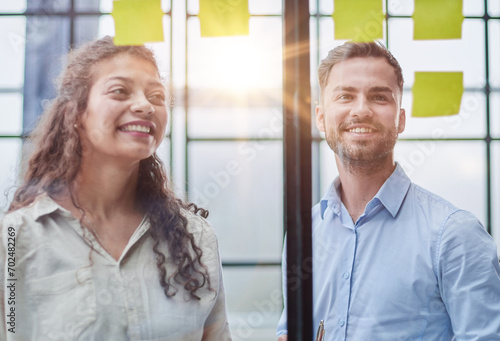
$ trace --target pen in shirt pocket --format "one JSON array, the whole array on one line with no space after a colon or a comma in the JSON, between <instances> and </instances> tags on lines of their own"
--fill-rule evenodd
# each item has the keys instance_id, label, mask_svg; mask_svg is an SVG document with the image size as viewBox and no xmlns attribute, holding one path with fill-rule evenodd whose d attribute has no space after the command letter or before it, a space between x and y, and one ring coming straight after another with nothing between
<instances>
[{"instance_id":1,"label":"pen in shirt pocket","mask_svg":"<svg viewBox=\"0 0 500 341\"><path fill-rule=\"evenodd\" d=\"M324 322L322 319L319 324L317 333L315 341L322 341L324 337L325 332L324 327Z\"/></svg>"}]
</instances>

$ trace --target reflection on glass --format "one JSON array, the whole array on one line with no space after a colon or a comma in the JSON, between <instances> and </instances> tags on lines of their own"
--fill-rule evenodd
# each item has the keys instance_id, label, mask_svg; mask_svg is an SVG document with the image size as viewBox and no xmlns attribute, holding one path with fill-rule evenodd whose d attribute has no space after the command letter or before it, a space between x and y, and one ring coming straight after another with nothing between
<instances>
[{"instance_id":1,"label":"reflection on glass","mask_svg":"<svg viewBox=\"0 0 500 341\"><path fill-rule=\"evenodd\" d=\"M456 40L418 41L413 40L413 23L412 19L391 19L389 22L389 46L392 52L398 60L403 70L403 74L405 81L405 86L410 87L414 84L414 71L464 71L464 87L483 87L485 82L484 69L485 71L484 38L484 22L480 20L464 19L462 27L462 39Z\"/></svg>"},{"instance_id":2,"label":"reflection on glass","mask_svg":"<svg viewBox=\"0 0 500 341\"><path fill-rule=\"evenodd\" d=\"M492 234L495 240L497 246L497 250L500 258L500 212L498 208L500 207L500 177L498 176L500 173L500 141L494 141L491 145L492 161L491 159L492 169L492 182L491 186L492 192L492 211L491 209L492 217Z\"/></svg>"},{"instance_id":3,"label":"reflection on glass","mask_svg":"<svg viewBox=\"0 0 500 341\"><path fill-rule=\"evenodd\" d=\"M267 261L280 262L283 222L283 192L282 145L281 141L237 141L233 142L192 142L188 145L189 169L189 199L210 210L209 219L219 235L221 253L223 261ZM245 243L234 242L239 240Z\"/></svg>"},{"instance_id":4,"label":"reflection on glass","mask_svg":"<svg viewBox=\"0 0 500 341\"><path fill-rule=\"evenodd\" d=\"M250 267L244 268L224 267L224 278L230 329L234 340L257 341L276 341L275 331L283 306L281 284L281 274L279 265L266 267Z\"/></svg>"},{"instance_id":5,"label":"reflection on glass","mask_svg":"<svg viewBox=\"0 0 500 341\"><path fill-rule=\"evenodd\" d=\"M15 186L17 182L20 162L21 146L22 146L21 139L15 138L10 139L0 139L0 148L2 161L0 164L0 217L6 211L15 191Z\"/></svg>"},{"instance_id":6,"label":"reflection on glass","mask_svg":"<svg viewBox=\"0 0 500 341\"><path fill-rule=\"evenodd\" d=\"M487 211L486 200L486 172L485 143L477 141L472 142L462 141L455 142L433 141L419 141L415 142L405 141L400 141L396 144L395 153L395 158L401 165L413 182L449 201L456 206L474 213L484 225Z\"/></svg>"}]
</instances>

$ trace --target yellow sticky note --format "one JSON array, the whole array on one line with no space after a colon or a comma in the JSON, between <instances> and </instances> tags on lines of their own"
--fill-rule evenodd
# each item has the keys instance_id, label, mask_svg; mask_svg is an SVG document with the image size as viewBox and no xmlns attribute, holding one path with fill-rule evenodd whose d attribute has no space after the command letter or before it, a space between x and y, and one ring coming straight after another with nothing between
<instances>
[{"instance_id":1,"label":"yellow sticky note","mask_svg":"<svg viewBox=\"0 0 500 341\"><path fill-rule=\"evenodd\" d=\"M415 82L412 89L413 98L412 111L412 116L417 117L428 117L454 115L459 113L462 95L464 90L463 83L463 72L415 72Z\"/></svg>"},{"instance_id":2,"label":"yellow sticky note","mask_svg":"<svg viewBox=\"0 0 500 341\"><path fill-rule=\"evenodd\" d=\"M464 17L462 13L462 0L415 0L415 9L413 14L414 28L414 40L449 39L461 39L462 31L462 24Z\"/></svg>"},{"instance_id":3,"label":"yellow sticky note","mask_svg":"<svg viewBox=\"0 0 500 341\"><path fill-rule=\"evenodd\" d=\"M114 20L115 26L115 32L114 43L117 45L142 45L147 42L159 42L164 41L163 24L162 19L164 14L161 8L161 0L113 0L113 9L111 14Z\"/></svg>"},{"instance_id":4,"label":"yellow sticky note","mask_svg":"<svg viewBox=\"0 0 500 341\"><path fill-rule=\"evenodd\" d=\"M199 5L200 9L198 14L200 22L201 37L237 36L240 35L249 35L249 20L250 16L248 8L248 0L199 0Z\"/></svg>"},{"instance_id":5,"label":"yellow sticky note","mask_svg":"<svg viewBox=\"0 0 500 341\"><path fill-rule=\"evenodd\" d=\"M383 38L383 25L384 17L382 0L334 0L334 12L332 16L334 20L334 33L335 39L344 40L350 40L360 42L368 42Z\"/></svg>"}]
</instances>

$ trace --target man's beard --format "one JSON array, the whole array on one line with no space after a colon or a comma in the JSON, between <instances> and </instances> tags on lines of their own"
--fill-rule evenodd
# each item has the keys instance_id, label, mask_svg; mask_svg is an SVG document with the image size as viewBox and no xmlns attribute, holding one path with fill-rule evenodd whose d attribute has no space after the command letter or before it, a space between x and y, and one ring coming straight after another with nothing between
<instances>
[{"instance_id":1,"label":"man's beard","mask_svg":"<svg viewBox=\"0 0 500 341\"><path fill-rule=\"evenodd\" d=\"M330 147L337 155L343 164L347 166L361 167L374 170L378 165L382 165L387 158L392 156L395 144L398 137L397 127L393 127L389 129L382 125L374 122L358 121L351 121L353 122L343 123L337 128L333 127L325 131L325 137L327 142ZM355 124L366 124L374 128L376 134L380 136L371 140L362 140L346 142L344 138L348 133L346 128Z\"/></svg>"}]
</instances>

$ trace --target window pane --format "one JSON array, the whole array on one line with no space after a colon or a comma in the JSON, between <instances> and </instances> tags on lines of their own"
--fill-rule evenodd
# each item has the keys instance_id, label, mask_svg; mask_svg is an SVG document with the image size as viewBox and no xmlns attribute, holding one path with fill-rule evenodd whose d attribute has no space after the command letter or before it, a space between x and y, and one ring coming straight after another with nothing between
<instances>
[{"instance_id":1,"label":"window pane","mask_svg":"<svg viewBox=\"0 0 500 341\"><path fill-rule=\"evenodd\" d=\"M24 78L24 64L25 56L26 34L26 21L25 17L0 17L0 48L2 52L0 55L0 65L2 65L2 70L0 78L0 88L20 88L23 86Z\"/></svg>"},{"instance_id":2,"label":"window pane","mask_svg":"<svg viewBox=\"0 0 500 341\"><path fill-rule=\"evenodd\" d=\"M266 14L281 15L282 13L282 1L270 0L249 0L248 3L249 7L249 11L251 15L262 15Z\"/></svg>"},{"instance_id":3,"label":"window pane","mask_svg":"<svg viewBox=\"0 0 500 341\"><path fill-rule=\"evenodd\" d=\"M489 23L489 66L490 78L489 76L490 85L493 87L500 88L500 63L498 62L500 59L500 20L490 20Z\"/></svg>"},{"instance_id":4,"label":"window pane","mask_svg":"<svg viewBox=\"0 0 500 341\"><path fill-rule=\"evenodd\" d=\"M484 44L484 22L481 20L463 20L462 39L458 40L440 40L432 41L430 40L418 41L413 40L413 24L412 19L391 19L389 22L389 47L399 62L402 68L406 86L411 87L414 82L414 71L464 71L464 87L483 87L485 82L484 71L485 67Z\"/></svg>"},{"instance_id":5,"label":"window pane","mask_svg":"<svg viewBox=\"0 0 500 341\"><path fill-rule=\"evenodd\" d=\"M491 209L492 217L492 234L496 242L498 253L500 258L500 213L499 209L500 205L500 177L498 176L500 173L500 141L493 141L491 145L492 165L491 179L492 181L492 211Z\"/></svg>"},{"instance_id":6,"label":"window pane","mask_svg":"<svg viewBox=\"0 0 500 341\"><path fill-rule=\"evenodd\" d=\"M25 11L26 9L26 0L20 0L14 1L2 0L4 1L0 1L0 12L11 13L21 13Z\"/></svg>"},{"instance_id":7,"label":"window pane","mask_svg":"<svg viewBox=\"0 0 500 341\"><path fill-rule=\"evenodd\" d=\"M2 108L0 131L0 134L5 135L22 135L22 105L23 97L21 93L14 93L10 94L6 93L7 94L0 94L0 108Z\"/></svg>"},{"instance_id":8,"label":"window pane","mask_svg":"<svg viewBox=\"0 0 500 341\"><path fill-rule=\"evenodd\" d=\"M219 108L215 107L211 108L196 107L190 109L188 125L190 138L207 138L215 136L219 138L260 138L264 139L271 138L281 138L283 127L283 119L281 107L267 108L238 107L232 108Z\"/></svg>"},{"instance_id":9,"label":"window pane","mask_svg":"<svg viewBox=\"0 0 500 341\"><path fill-rule=\"evenodd\" d=\"M396 144L395 155L396 159L403 167L410 178L417 184L449 201L459 208L468 210L475 214L484 225L486 219L486 157L485 146L484 142L472 142L466 141L460 142L426 141L413 142L407 141L400 141Z\"/></svg>"},{"instance_id":10,"label":"window pane","mask_svg":"<svg viewBox=\"0 0 500 341\"><path fill-rule=\"evenodd\" d=\"M338 171L335 160L335 154L330 148L324 139L320 144L320 189L319 198L322 198L325 193L330 185L333 181L338 175ZM318 200L312 204L316 204L319 200Z\"/></svg>"},{"instance_id":11,"label":"window pane","mask_svg":"<svg viewBox=\"0 0 500 341\"><path fill-rule=\"evenodd\" d=\"M271 267L250 267L244 268L228 267L224 267L224 281L226 292L226 297L230 329L234 340L257 341L276 341L275 331L283 306L281 284L281 270L279 266L273 266Z\"/></svg>"},{"instance_id":12,"label":"window pane","mask_svg":"<svg viewBox=\"0 0 500 341\"><path fill-rule=\"evenodd\" d=\"M490 16L500 16L500 1L496 0L488 0L488 12Z\"/></svg>"},{"instance_id":13,"label":"window pane","mask_svg":"<svg viewBox=\"0 0 500 341\"><path fill-rule=\"evenodd\" d=\"M280 18L250 18L250 36L200 38L200 28L198 18L193 18L188 21L188 32L189 36L188 49L188 81L191 88L198 88L224 89L228 93L244 93L249 89L255 88L266 89L281 89L282 83L282 52L281 45L282 39L281 28L282 24Z\"/></svg>"},{"instance_id":14,"label":"window pane","mask_svg":"<svg viewBox=\"0 0 500 341\"><path fill-rule=\"evenodd\" d=\"M490 95L490 105L491 103L490 109L491 107L490 114L490 124L491 136L494 138L500 138L500 92L492 92Z\"/></svg>"},{"instance_id":15,"label":"window pane","mask_svg":"<svg viewBox=\"0 0 500 341\"><path fill-rule=\"evenodd\" d=\"M459 114L457 115L424 118L420 117L412 117L412 103L413 99L411 91L404 91L402 107L406 109L406 124L405 131L401 134L400 138L483 138L486 134L486 119L485 94L479 91L473 92L465 92L463 95Z\"/></svg>"},{"instance_id":16,"label":"window pane","mask_svg":"<svg viewBox=\"0 0 500 341\"><path fill-rule=\"evenodd\" d=\"M21 149L22 146L21 139L6 139L0 139L0 158L2 161L0 164L0 215L2 215L7 209L16 189L14 186L17 185L17 180L19 168Z\"/></svg>"},{"instance_id":17,"label":"window pane","mask_svg":"<svg viewBox=\"0 0 500 341\"><path fill-rule=\"evenodd\" d=\"M280 260L283 225L283 200L282 141L242 141L240 142L192 142L188 145L189 169L189 199L210 210L209 219L218 233L223 261L242 261L249 260L276 261ZM236 243L237 239L246 243Z\"/></svg>"}]
</instances>

